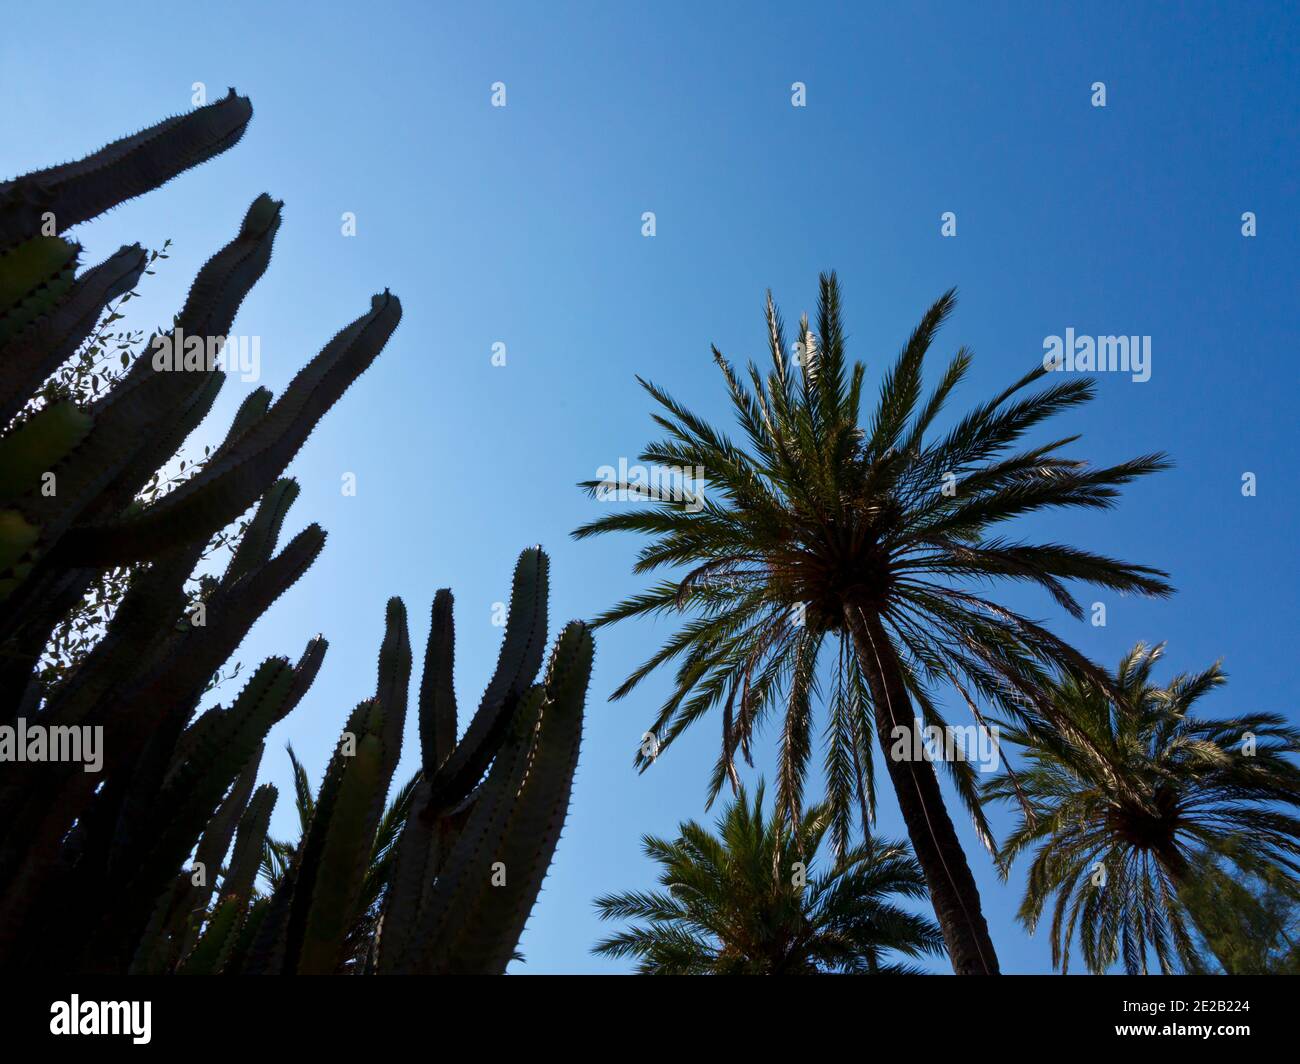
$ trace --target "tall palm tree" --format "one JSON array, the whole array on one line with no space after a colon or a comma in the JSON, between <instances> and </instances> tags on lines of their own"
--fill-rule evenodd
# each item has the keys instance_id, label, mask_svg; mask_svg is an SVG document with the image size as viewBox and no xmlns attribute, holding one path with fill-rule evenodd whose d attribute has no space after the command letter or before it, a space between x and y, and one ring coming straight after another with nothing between
<instances>
[{"instance_id":1,"label":"tall palm tree","mask_svg":"<svg viewBox=\"0 0 1300 1064\"><path fill-rule=\"evenodd\" d=\"M689 618L613 695L622 698L656 668L681 657L673 691L654 722L655 741L637 757L642 770L688 725L721 706L723 738L710 796L734 775L737 751L748 759L753 732L774 702L784 702L777 805L787 820L796 820L812 745L813 711L823 651L833 670L823 761L837 847L847 846L856 804L865 824L873 791L870 744L874 730L957 973L994 973L999 969L974 881L929 760L888 756L897 739L912 734L914 713L928 726L945 726L931 692L950 685L978 716L977 697L1015 711L1027 703L1053 713L1045 695L1051 668L1066 663L1106 679L1055 634L987 597L980 583L999 578L1035 582L1076 618L1083 612L1062 581L1077 580L1120 592L1168 595L1163 573L1061 544L1031 544L990 537L992 526L1046 508L1109 508L1122 485L1168 465L1159 454L1096 470L1058 453L1074 436L1007 453L1029 429L1093 396L1091 380L1071 376L1026 394L1048 371L1041 365L931 439L936 419L971 363L970 353L960 349L928 396L922 397L923 361L933 338L955 304L951 290L930 308L881 382L879 398L865 427L858 414L866 369L847 362L838 286L834 274L821 278L817 333L801 321L797 359L789 360L782 321L768 295L766 315L771 367L766 379L751 363L747 385L714 347L744 441L737 444L650 382L640 381L662 410L653 416L668 437L645 448L642 463L703 472L696 491L650 491L637 477L583 484L597 498L640 496L655 505L614 511L575 530L578 538L617 530L649 534L635 571L684 566L688 571L610 609L596 623L667 612ZM986 845L991 846L971 763L949 759L951 776Z\"/></svg>"},{"instance_id":2,"label":"tall palm tree","mask_svg":"<svg viewBox=\"0 0 1300 1064\"><path fill-rule=\"evenodd\" d=\"M1218 664L1158 687L1150 677L1164 647L1138 644L1121 659L1109 693L1085 677L1063 674L1054 685L1056 703L1078 730L1066 735L1048 721L1026 718L1001 734L1024 748L1025 767L1003 772L985 788L990 799L1016 802L1020 808L1020 823L1007 838L1000 857L1004 877L1017 857L1036 847L1019 916L1032 933L1054 895L1051 935L1053 964L1067 971L1071 942L1077 929L1085 962L1093 973L1103 973L1122 957L1126 972L1146 974L1152 953L1162 972L1198 969L1193 931L1214 938L1220 933L1208 924L1196 926L1206 890L1221 893L1225 867L1239 877L1261 877L1300 895L1300 822L1284 808L1300 806L1300 771L1286 756L1300 751L1300 732L1275 714L1259 713L1215 721L1193 715L1195 702L1226 681Z\"/></svg>"},{"instance_id":3,"label":"tall palm tree","mask_svg":"<svg viewBox=\"0 0 1300 1064\"><path fill-rule=\"evenodd\" d=\"M718 819L716 836L694 821L681 824L677 840L643 837L644 852L661 865L661 891L620 893L595 900L602 920L645 920L603 941L592 952L612 957L636 957L642 974L720 974L911 973L916 970L888 959L889 953L911 958L942 952L942 935L935 924L886 900L893 895L914 899L925 896L924 878L905 844L871 839L835 859L825 872L815 873L816 856L832 821L827 805L807 810L791 832L778 817L764 818L764 788L760 782L751 807L743 788Z\"/></svg>"}]
</instances>

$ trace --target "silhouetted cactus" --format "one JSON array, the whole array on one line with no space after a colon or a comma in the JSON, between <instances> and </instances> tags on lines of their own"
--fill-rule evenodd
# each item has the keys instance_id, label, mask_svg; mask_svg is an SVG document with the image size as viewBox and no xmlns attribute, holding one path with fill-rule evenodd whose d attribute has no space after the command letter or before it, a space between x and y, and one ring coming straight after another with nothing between
<instances>
[{"instance_id":1,"label":"silhouetted cactus","mask_svg":"<svg viewBox=\"0 0 1300 1064\"><path fill-rule=\"evenodd\" d=\"M210 410L225 375L212 365L181 373L155 366L149 346L108 393L89 402L36 400L44 381L89 337L109 301L133 288L148 260L136 246L77 276L78 246L60 236L69 228L233 145L252 113L247 100L232 95L109 146L87 159L0 184L0 427L0 658L0 722L31 716L47 726L103 726L110 736L100 774L66 763L13 763L0 780L0 961L8 970L315 973L340 971L356 950L367 871L401 745L412 662L403 604L390 600L375 695L355 708L324 778L304 837L272 897L258 898L254 886L276 792L254 786L266 734L301 698L319 669L327 644L313 639L297 664L271 657L253 672L232 705L195 714L206 685L255 621L313 562L325 533L311 525L276 554L276 543L298 486L280 475L320 418L376 356L398 323L401 306L386 292L324 348L276 401L262 388L244 400L224 441L190 480L148 506L136 501L142 489ZM587 626L574 621L558 637L542 682L535 684L547 638L548 559L534 548L519 558L498 667L464 736L457 742L451 594L438 591L419 695L422 764L381 902L380 929L364 947L364 970L386 972L504 972L560 837L577 759L594 646ZM226 337L243 297L265 270L280 221L280 204L263 195L253 202L235 239L203 266L169 337ZM136 565L129 587L97 644L58 684L46 691L32 671L55 626L108 568ZM256 503L258 507L221 577L202 577L203 624L192 612L184 589L212 536Z\"/></svg>"},{"instance_id":2,"label":"silhouetted cactus","mask_svg":"<svg viewBox=\"0 0 1300 1064\"><path fill-rule=\"evenodd\" d=\"M277 798L277 790L269 784L253 789L262 754L261 745L203 831L189 868L178 874L172 888L158 902L137 950L131 970L138 973L155 974L171 971L194 948L215 887L215 880L234 838L234 849L221 884L221 899L234 895L246 903L251 900L270 818Z\"/></svg>"},{"instance_id":3,"label":"silhouetted cactus","mask_svg":"<svg viewBox=\"0 0 1300 1064\"><path fill-rule=\"evenodd\" d=\"M222 918L231 935L218 943L212 925L195 946L191 916L205 911L211 890L176 876L197 842L214 878L236 825L247 817L250 841L269 812L267 791L249 800L260 746L269 728L295 706L318 670L327 644L313 639L296 667L276 657L258 667L232 706L193 717L205 687L257 618L314 562L326 535L312 524L275 554L279 531L298 488L280 476L320 418L376 357L400 320L400 303L386 292L328 343L276 400L261 388L243 402L224 441L188 482L146 506L136 502L140 492L210 410L226 376L214 364L181 371L156 365L152 356L165 342L180 351L183 335L223 343L243 298L268 266L282 205L264 194L251 204L236 237L201 268L170 334L152 341L110 390L89 402L35 400L45 381L92 333L110 301L133 288L149 260L139 245L123 248L102 264L76 275L80 248L61 233L233 146L252 115L250 103L232 91L226 98L127 137L84 159L0 183L0 550L0 724L35 717L44 727L104 727L106 738L102 772L86 774L80 764L23 762L6 765L0 788L0 965L9 970L169 970L184 952L191 969L215 970L248 947L253 921L240 918L252 889L248 841L225 878ZM56 625L109 568L137 564L130 586L97 645L57 686L45 691L33 670ZM212 536L260 501L260 505L221 579L203 578L203 624L190 615L185 587Z\"/></svg>"},{"instance_id":4,"label":"silhouetted cactus","mask_svg":"<svg viewBox=\"0 0 1300 1064\"><path fill-rule=\"evenodd\" d=\"M452 688L453 634L450 591L437 592L420 693L422 764L382 907L381 930L371 948L365 970L383 973L503 973L537 896L563 825L579 749L585 698L594 651L588 627L574 621L558 636L542 683L535 683L546 640L548 558L538 547L524 552L516 566L506 632L496 672L461 743L456 745L456 705ZM243 970L255 973L331 974L344 968L375 832L399 755L412 662L403 604L392 598L380 657L377 694L353 710L323 780L305 836L268 906ZM227 935L225 925L236 920L218 908L211 915L208 934Z\"/></svg>"}]
</instances>

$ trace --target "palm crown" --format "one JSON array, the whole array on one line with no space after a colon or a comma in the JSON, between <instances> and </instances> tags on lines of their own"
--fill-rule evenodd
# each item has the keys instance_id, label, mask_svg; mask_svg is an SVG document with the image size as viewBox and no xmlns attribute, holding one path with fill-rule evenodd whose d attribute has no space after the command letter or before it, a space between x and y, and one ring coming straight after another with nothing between
<instances>
[{"instance_id":1,"label":"palm crown","mask_svg":"<svg viewBox=\"0 0 1300 1064\"><path fill-rule=\"evenodd\" d=\"M1214 886L1223 862L1243 873L1288 882L1293 893L1300 860L1300 822L1277 805L1300 806L1300 772L1286 756L1300 751L1300 733L1275 714L1257 713L1213 721L1192 714L1196 701L1226 681L1218 664L1158 687L1150 677L1164 647L1138 644L1120 660L1110 694L1085 678L1066 674L1055 681L1056 701L1078 729L1067 736L1047 721L1030 718L1002 734L1025 748L1025 768L1003 773L987 787L988 798L1019 803L1020 823L1004 844L1000 860L1005 875L1017 857L1036 847L1019 916L1032 932L1054 894L1051 934L1053 965L1068 970L1070 945L1077 929L1088 969L1101 974L1122 957L1129 974L1145 974L1152 953L1162 971L1196 968L1195 917L1186 896L1200 886Z\"/></svg>"},{"instance_id":2,"label":"palm crown","mask_svg":"<svg viewBox=\"0 0 1300 1064\"><path fill-rule=\"evenodd\" d=\"M597 624L666 611L690 618L615 691L622 698L656 668L679 659L675 683L653 726L658 745L637 757L642 769L691 723L720 706L723 740L709 795L736 778L736 754L749 758L752 737L773 704L783 703L777 811L790 822L798 818L813 742L813 707L823 653L832 663L823 762L835 845L847 849L856 810L866 824L873 792L870 740L912 726L913 704L926 725L945 725L931 692L948 684L977 715L980 698L1017 713L1026 704L1054 714L1047 694L1051 668L1067 664L1106 683L1102 673L1043 626L987 598L979 583L1001 577L1038 584L1071 615L1083 614L1064 582L1075 579L1117 592L1170 593L1161 572L1057 543L1033 544L992 537L994 526L1048 508L1108 509L1122 485L1168 464L1157 454L1098 470L1060 453L1076 436L1011 451L1027 431L1092 397L1091 380L1073 377L1027 392L1047 371L1040 365L938 435L935 423L972 360L960 349L928 395L922 395L923 362L933 338L955 304L951 290L930 308L887 373L866 427L859 416L866 369L847 360L837 280L822 276L816 334L801 320L796 359L788 359L784 327L769 295L765 311L771 367L765 378L752 363L745 382L714 347L745 443L734 442L649 381L641 382L661 409L653 417L668 436L644 449L642 462L704 470L704 497L656 498L636 484L613 485L619 493L647 496L654 505L611 512L577 529L575 536L627 530L653 537L639 554L638 573L680 566L688 570L608 610ZM929 764L886 761L915 850L924 867L957 971L996 971L975 888ZM952 760L947 765L983 840L990 845L972 765ZM602 498L612 485L594 480L582 486Z\"/></svg>"},{"instance_id":3,"label":"palm crown","mask_svg":"<svg viewBox=\"0 0 1300 1064\"><path fill-rule=\"evenodd\" d=\"M660 891L621 893L596 899L602 919L643 921L599 943L594 952L613 957L636 956L639 972L649 974L729 974L906 973L914 970L889 958L890 953L912 958L942 952L942 938L937 925L888 901L889 897L923 898L925 890L922 873L904 844L872 839L839 857L823 872L816 872L816 857L832 820L823 804L806 811L791 832L763 812L764 790L760 782L751 805L743 789L718 819L716 836L694 821L681 824L679 837L671 841L649 836L643 838L644 853L660 864Z\"/></svg>"}]
</instances>

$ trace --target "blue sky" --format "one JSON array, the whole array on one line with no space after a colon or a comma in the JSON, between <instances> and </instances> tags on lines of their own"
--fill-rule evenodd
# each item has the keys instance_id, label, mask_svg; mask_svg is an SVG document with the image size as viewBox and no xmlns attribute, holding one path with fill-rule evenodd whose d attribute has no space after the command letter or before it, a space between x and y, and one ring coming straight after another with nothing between
<instances>
[{"instance_id":1,"label":"blue sky","mask_svg":"<svg viewBox=\"0 0 1300 1064\"><path fill-rule=\"evenodd\" d=\"M1076 624L1044 598L1009 589L1003 595L1108 665L1136 640L1168 640L1171 670L1199 668L1222 656L1231 679L1208 709L1295 712L1297 456L1296 282L1298 22L1284 5L370 4L61 4L58 12L12 9L0 48L0 128L5 176L73 158L189 105L194 81L251 95L256 117L235 150L80 230L91 263L125 243L173 241L173 255L144 287L130 324L144 329L170 319L201 262L232 235L249 201L265 190L287 204L271 268L244 305L235 330L261 336L263 384L276 390L385 285L402 297L405 319L384 354L322 423L291 468L303 487L287 528L319 520L331 533L325 553L303 581L256 626L239 655L247 668L272 652L295 656L316 631L332 645L314 690L271 737L262 776L282 786L275 831L293 830L284 742L290 738L317 781L349 709L372 690L386 597L404 597L421 647L434 589L453 586L458 610L457 687L464 715L477 701L501 639L490 618L520 548L540 541L553 556L552 624L593 615L633 590L634 539L572 543L567 533L598 511L573 485L638 450L655 432L634 373L652 378L707 415L726 412L708 344L740 362L763 354L762 296L769 286L789 320L813 306L818 271L837 268L844 287L851 351L877 375L936 296L957 284L961 303L935 349L936 363L964 343L977 358L954 412L985 399L1041 358L1043 337L1064 332L1152 336L1152 379L1102 374L1096 402L1053 425L1085 436L1074 450L1099 464L1166 449L1178 467L1129 490L1117 512L1027 520L1018 530L1168 569L1180 593L1171 602L1109 601L1106 628ZM605 697L669 629L642 623L600 634L583 753L568 826L524 941L528 972L619 971L587 951L603 931L590 906L596 894L650 884L638 837L700 815L719 728L707 722L638 777L631 757L667 687L658 679L617 705ZM1022 878L1000 883L965 823L960 824L1005 971L1047 971L1049 946L1014 923ZM219 438L248 386L234 379L189 449ZM880 830L902 833L891 796L883 796ZM956 212L957 236L940 236L942 212ZM415 768L414 719L400 776ZM807 83L807 107L790 106L794 81ZM506 83L507 107L490 106L492 83ZM340 236L342 212L356 213L357 236ZM1090 106L1093 82L1106 83L1107 107ZM1244 211L1256 212L1258 236L1241 236ZM642 212L656 212L657 235L642 237ZM1259 480L1255 498L1240 494L1245 471ZM339 490L346 472L358 477L355 498ZM506 344L507 365L490 364L495 342Z\"/></svg>"}]
</instances>

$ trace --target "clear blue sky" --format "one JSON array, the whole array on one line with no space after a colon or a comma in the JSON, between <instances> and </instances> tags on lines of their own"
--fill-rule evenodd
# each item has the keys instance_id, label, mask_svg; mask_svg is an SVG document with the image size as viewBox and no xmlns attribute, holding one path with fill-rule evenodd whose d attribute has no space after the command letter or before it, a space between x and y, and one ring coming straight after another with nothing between
<instances>
[{"instance_id":1,"label":"clear blue sky","mask_svg":"<svg viewBox=\"0 0 1300 1064\"><path fill-rule=\"evenodd\" d=\"M254 629L240 655L246 668L270 653L298 654L310 634L326 633L331 651L311 694L272 735L262 775L283 788L274 829L293 829L284 741L291 738L317 781L349 709L372 689L386 597L404 597L421 647L434 589L454 586L459 630L457 686L463 709L476 704L500 641L489 619L520 548L540 541L553 556L552 618L589 617L641 584L629 575L635 540L572 543L567 533L596 512L573 485L638 450L655 430L633 373L650 376L708 414L725 410L708 344L740 361L763 354L762 293L771 286L788 319L813 306L818 270L839 269L853 351L878 372L934 297L956 283L962 300L936 354L971 345L976 367L954 410L985 399L1041 357L1043 337L1064 332L1152 336L1152 380L1103 375L1097 401L1059 426L1085 434L1076 450L1099 463L1164 448L1178 468L1130 489L1117 513L1026 521L1021 530L1169 569L1181 593L1169 603L1111 600L1106 629L1076 624L1041 597L1005 595L1109 665L1135 640L1168 640L1173 669L1198 668L1222 655L1231 680L1209 709L1296 712L1297 343L1297 22L1293 5L440 4L92 4L12 7L0 45L0 168L6 175L73 158L189 105L192 82L251 95L256 117L235 150L80 231L91 262L126 242L174 240L174 255L145 286L134 326L168 321L201 262L231 236L251 198L266 190L287 203L272 265L243 308L235 330L262 336L263 383L276 390L385 285L402 296L405 320L382 358L327 417L291 468L303 486L288 529L321 521L330 541L311 573ZM600 635L586 738L568 826L523 944L527 971L617 971L587 953L602 931L590 905L596 894L650 883L638 838L700 815L719 728L705 723L641 778L631 770L632 752L666 689L662 681L613 706L605 697L668 629L645 624ZM1049 947L1014 924L1022 878L1003 886L961 823L1005 970L1047 971ZM230 380L198 444L219 437L247 386ZM882 830L902 831L891 796L881 800ZM1107 107L1089 106L1092 82L1107 83ZM958 236L939 236L943 211L957 213ZM341 212L356 212L358 236L340 236ZM1242 212L1258 214L1258 237L1240 235ZM807 83L807 108L790 106L793 81ZM641 212L657 213L657 236L641 237ZM1240 495L1242 472L1258 475L1258 496ZM507 107L489 106L495 81L507 84ZM358 477L356 498L340 494L343 472ZM507 344L506 368L489 362L496 341ZM414 769L413 719L401 776Z\"/></svg>"}]
</instances>

